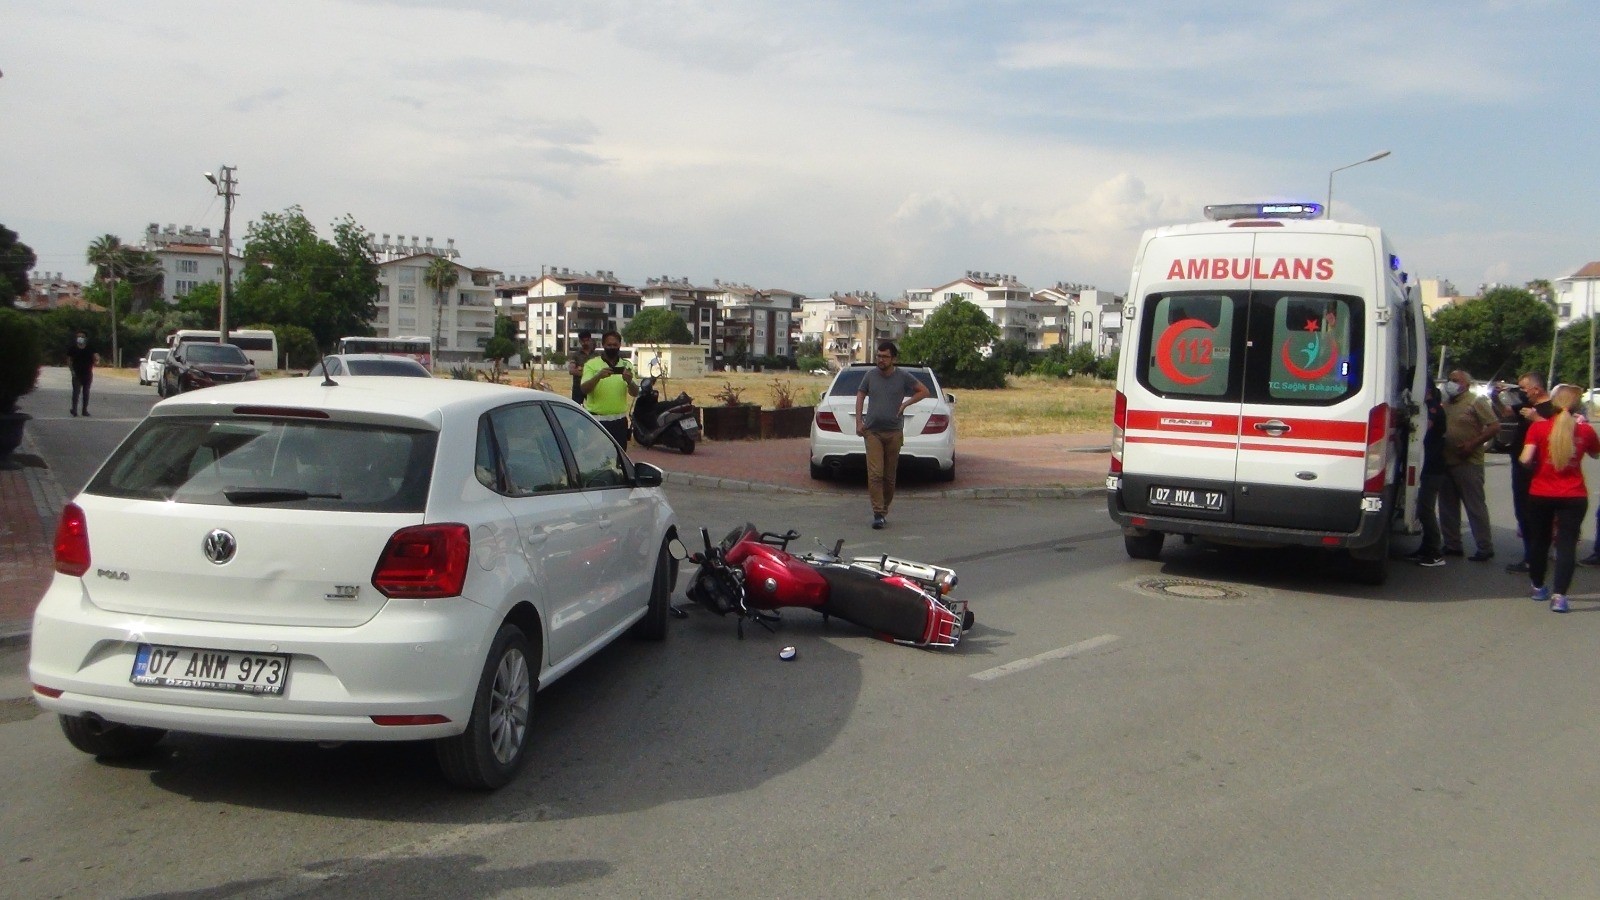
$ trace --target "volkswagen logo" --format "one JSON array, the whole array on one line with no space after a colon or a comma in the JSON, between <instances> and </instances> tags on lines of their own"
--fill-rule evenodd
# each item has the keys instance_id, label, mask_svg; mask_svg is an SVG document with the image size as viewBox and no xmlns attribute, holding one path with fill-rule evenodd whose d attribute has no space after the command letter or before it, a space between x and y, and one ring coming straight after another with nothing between
<instances>
[{"instance_id":1,"label":"volkswagen logo","mask_svg":"<svg viewBox=\"0 0 1600 900\"><path fill-rule=\"evenodd\" d=\"M236 540L232 534L225 530L219 529L214 529L204 537L203 546L203 551L206 558L215 564L221 565L231 561L237 549Z\"/></svg>"}]
</instances>

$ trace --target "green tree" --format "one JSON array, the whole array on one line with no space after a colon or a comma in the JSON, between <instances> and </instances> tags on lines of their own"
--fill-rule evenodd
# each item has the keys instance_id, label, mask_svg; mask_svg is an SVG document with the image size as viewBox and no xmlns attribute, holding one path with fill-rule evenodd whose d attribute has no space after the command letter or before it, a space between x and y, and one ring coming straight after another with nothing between
<instances>
[{"instance_id":1,"label":"green tree","mask_svg":"<svg viewBox=\"0 0 1600 900\"><path fill-rule=\"evenodd\" d=\"M442 348L443 322L446 294L458 284L459 278L456 264L444 257L434 257L426 269L423 276L424 284L434 290L436 319L433 339L435 348Z\"/></svg>"},{"instance_id":2,"label":"green tree","mask_svg":"<svg viewBox=\"0 0 1600 900\"><path fill-rule=\"evenodd\" d=\"M693 344L693 336L687 324L679 314L666 307L649 307L639 311L622 331L623 339L630 344L650 343Z\"/></svg>"},{"instance_id":3,"label":"green tree","mask_svg":"<svg viewBox=\"0 0 1600 900\"><path fill-rule=\"evenodd\" d=\"M1463 369L1479 380L1514 378L1528 350L1543 350L1547 360L1555 321L1553 311L1530 292L1522 288L1497 287L1463 304L1446 307L1435 314L1428 327L1430 347L1445 347L1448 359L1446 369Z\"/></svg>"},{"instance_id":4,"label":"green tree","mask_svg":"<svg viewBox=\"0 0 1600 900\"><path fill-rule=\"evenodd\" d=\"M269 213L249 226L243 251L244 268L233 297L229 317L236 320L299 324L311 331L319 347L331 348L340 336L366 333L370 321L376 315L377 272L371 235L348 216L333 224L333 241L323 240L298 206L291 206L280 214Z\"/></svg>"},{"instance_id":5,"label":"green tree","mask_svg":"<svg viewBox=\"0 0 1600 900\"><path fill-rule=\"evenodd\" d=\"M982 349L992 344L1000 335L1000 330L979 307L969 301L957 298L940 305L926 320L922 327L910 332L899 344L902 361L928 365L934 369L944 387L983 388L999 388L1005 386L1005 370L1001 360L983 354Z\"/></svg>"},{"instance_id":6,"label":"green tree","mask_svg":"<svg viewBox=\"0 0 1600 900\"><path fill-rule=\"evenodd\" d=\"M0 224L0 308L10 308L13 301L27 292L29 285L29 273L37 262L36 254L29 246L19 241L19 235Z\"/></svg>"},{"instance_id":7,"label":"green tree","mask_svg":"<svg viewBox=\"0 0 1600 900\"><path fill-rule=\"evenodd\" d=\"M1006 373L1014 375L1021 375L1026 374L1033 369L1033 361L1025 342L1018 340L1007 340L996 343L993 347L992 356L1000 362Z\"/></svg>"}]
</instances>

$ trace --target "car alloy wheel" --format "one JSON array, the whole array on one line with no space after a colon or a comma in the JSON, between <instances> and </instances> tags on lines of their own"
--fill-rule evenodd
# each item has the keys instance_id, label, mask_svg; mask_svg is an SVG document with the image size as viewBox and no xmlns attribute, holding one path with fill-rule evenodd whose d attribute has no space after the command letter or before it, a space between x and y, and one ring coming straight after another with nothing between
<instances>
[{"instance_id":1,"label":"car alloy wheel","mask_svg":"<svg viewBox=\"0 0 1600 900\"><path fill-rule=\"evenodd\" d=\"M524 633L514 625L504 623L497 634L481 675L470 718L462 734L440 740L437 745L437 754L442 772L449 782L459 787L475 789L495 789L512 781L526 760L534 690L532 667L536 658Z\"/></svg>"}]
</instances>

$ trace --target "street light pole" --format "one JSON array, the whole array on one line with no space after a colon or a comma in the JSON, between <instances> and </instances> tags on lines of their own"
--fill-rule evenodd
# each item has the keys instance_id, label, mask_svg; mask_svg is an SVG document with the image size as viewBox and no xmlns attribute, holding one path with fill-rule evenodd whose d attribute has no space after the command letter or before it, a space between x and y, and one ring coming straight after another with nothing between
<instances>
[{"instance_id":1,"label":"street light pole","mask_svg":"<svg viewBox=\"0 0 1600 900\"><path fill-rule=\"evenodd\" d=\"M226 343L228 339L228 328L227 311L231 290L231 212L235 195L234 189L236 184L234 177L236 167L224 165L220 167L221 179L209 172L205 173L206 179L215 186L217 194L224 197L224 221L222 233L223 253L223 277L220 294L219 309L219 343Z\"/></svg>"},{"instance_id":2,"label":"street light pole","mask_svg":"<svg viewBox=\"0 0 1600 900\"><path fill-rule=\"evenodd\" d=\"M1327 201L1324 211L1324 218L1331 220L1333 183L1333 175L1337 172L1382 159L1390 155L1391 151L1385 150L1357 162L1342 166L1330 171L1328 181Z\"/></svg>"}]
</instances>

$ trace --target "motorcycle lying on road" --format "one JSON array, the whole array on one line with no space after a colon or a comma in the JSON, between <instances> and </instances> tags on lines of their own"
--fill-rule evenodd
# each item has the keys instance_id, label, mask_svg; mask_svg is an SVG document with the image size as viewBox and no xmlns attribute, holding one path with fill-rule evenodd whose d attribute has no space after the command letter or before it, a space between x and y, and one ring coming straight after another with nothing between
<instances>
[{"instance_id":1,"label":"motorcycle lying on road","mask_svg":"<svg viewBox=\"0 0 1600 900\"><path fill-rule=\"evenodd\" d=\"M687 554L687 560L700 567L686 593L692 601L719 615L736 614L741 639L746 618L772 630L783 608L805 608L864 627L884 640L915 647L955 648L975 621L966 601L949 598L958 580L954 570L885 555L842 558L843 540L837 541L830 552L796 555L787 548L800 534L792 529L783 534L760 531L748 523L731 531L720 544L713 545L706 529L700 529L705 551Z\"/></svg>"},{"instance_id":2,"label":"motorcycle lying on road","mask_svg":"<svg viewBox=\"0 0 1600 900\"><path fill-rule=\"evenodd\" d=\"M700 427L694 411L693 399L683 392L671 401L662 402L656 389L657 377L653 375L641 378L632 413L632 432L634 440L642 447L661 445L675 449L686 455L693 453L700 436Z\"/></svg>"}]
</instances>

